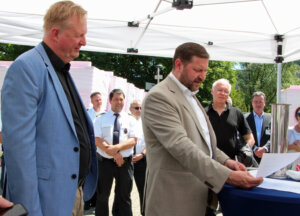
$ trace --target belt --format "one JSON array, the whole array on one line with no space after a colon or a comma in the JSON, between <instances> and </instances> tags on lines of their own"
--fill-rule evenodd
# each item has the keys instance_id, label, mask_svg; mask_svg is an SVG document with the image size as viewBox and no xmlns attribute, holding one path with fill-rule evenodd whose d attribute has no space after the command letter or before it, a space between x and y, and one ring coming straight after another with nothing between
<instances>
[{"instance_id":1,"label":"belt","mask_svg":"<svg viewBox=\"0 0 300 216\"><path fill-rule=\"evenodd\" d=\"M128 156L130 157L123 157L123 160L126 161L131 161L132 160L132 156ZM104 160L114 161L114 158L106 158L102 156L101 155L101 159Z\"/></svg>"}]
</instances>

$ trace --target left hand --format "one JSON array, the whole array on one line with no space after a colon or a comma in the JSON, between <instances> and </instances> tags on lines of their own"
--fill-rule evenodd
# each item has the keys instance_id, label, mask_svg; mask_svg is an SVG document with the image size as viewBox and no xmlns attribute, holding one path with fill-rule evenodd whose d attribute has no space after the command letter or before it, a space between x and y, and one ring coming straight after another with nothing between
<instances>
[{"instance_id":1,"label":"left hand","mask_svg":"<svg viewBox=\"0 0 300 216\"><path fill-rule=\"evenodd\" d=\"M267 152L266 151L266 149L262 147L258 147L254 153L258 158L262 158L263 153Z\"/></svg>"},{"instance_id":2,"label":"left hand","mask_svg":"<svg viewBox=\"0 0 300 216\"><path fill-rule=\"evenodd\" d=\"M111 156L113 156L117 154L119 150L116 145L108 145L106 148L105 153Z\"/></svg>"},{"instance_id":3,"label":"left hand","mask_svg":"<svg viewBox=\"0 0 300 216\"><path fill-rule=\"evenodd\" d=\"M237 161L235 161L231 159L227 159L224 164L227 167L232 170L239 171L247 171L247 168L241 163Z\"/></svg>"},{"instance_id":4,"label":"left hand","mask_svg":"<svg viewBox=\"0 0 300 216\"><path fill-rule=\"evenodd\" d=\"M142 159L143 157L143 155L141 154L136 154L138 155L133 155L132 162L135 163Z\"/></svg>"}]
</instances>

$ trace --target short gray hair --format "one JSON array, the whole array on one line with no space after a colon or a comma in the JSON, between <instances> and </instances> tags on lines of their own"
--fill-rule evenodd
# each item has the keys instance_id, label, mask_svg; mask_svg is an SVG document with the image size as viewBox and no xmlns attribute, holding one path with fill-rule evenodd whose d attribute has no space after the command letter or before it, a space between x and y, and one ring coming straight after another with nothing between
<instances>
[{"instance_id":1,"label":"short gray hair","mask_svg":"<svg viewBox=\"0 0 300 216\"><path fill-rule=\"evenodd\" d=\"M212 87L213 91L215 89L216 85L220 83L225 84L229 86L229 94L231 91L231 85L229 81L230 80L224 79L226 78L222 78L217 80L213 83Z\"/></svg>"},{"instance_id":2,"label":"short gray hair","mask_svg":"<svg viewBox=\"0 0 300 216\"><path fill-rule=\"evenodd\" d=\"M253 93L252 96L252 101L254 97L257 96L263 96L264 97L264 101L266 101L266 97L264 93L260 91L257 91Z\"/></svg>"},{"instance_id":3,"label":"short gray hair","mask_svg":"<svg viewBox=\"0 0 300 216\"><path fill-rule=\"evenodd\" d=\"M130 107L132 107L133 104L137 103L142 104L142 102L140 100L136 99L134 100L130 103Z\"/></svg>"}]
</instances>

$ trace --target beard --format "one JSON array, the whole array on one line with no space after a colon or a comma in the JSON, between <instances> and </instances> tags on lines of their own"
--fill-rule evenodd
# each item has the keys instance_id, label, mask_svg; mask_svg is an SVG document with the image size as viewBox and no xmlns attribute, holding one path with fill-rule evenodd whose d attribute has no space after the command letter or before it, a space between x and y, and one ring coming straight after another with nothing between
<instances>
[{"instance_id":1,"label":"beard","mask_svg":"<svg viewBox=\"0 0 300 216\"><path fill-rule=\"evenodd\" d=\"M179 81L186 87L191 91L193 92L198 90L200 86L203 81L204 80L199 77L198 77L193 80L189 80L187 75L186 70L183 70L183 71L179 78ZM197 84L198 83L200 84Z\"/></svg>"}]
</instances>

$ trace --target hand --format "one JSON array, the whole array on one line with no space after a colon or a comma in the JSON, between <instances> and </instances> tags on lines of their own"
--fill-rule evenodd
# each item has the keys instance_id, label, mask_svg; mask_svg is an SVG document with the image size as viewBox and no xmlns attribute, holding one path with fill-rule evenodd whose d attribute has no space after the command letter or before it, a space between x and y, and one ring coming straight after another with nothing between
<instances>
[{"instance_id":1,"label":"hand","mask_svg":"<svg viewBox=\"0 0 300 216\"><path fill-rule=\"evenodd\" d=\"M295 140L297 141L294 141L293 145L296 145L300 146L300 140Z\"/></svg>"},{"instance_id":2,"label":"hand","mask_svg":"<svg viewBox=\"0 0 300 216\"><path fill-rule=\"evenodd\" d=\"M119 150L116 145L107 145L106 148L105 153L111 156L113 156L117 154Z\"/></svg>"},{"instance_id":3,"label":"hand","mask_svg":"<svg viewBox=\"0 0 300 216\"><path fill-rule=\"evenodd\" d=\"M232 171L226 182L227 183L241 188L248 189L259 185L263 182L263 178L261 177L256 178L256 177L251 176L248 172L244 171Z\"/></svg>"},{"instance_id":4,"label":"hand","mask_svg":"<svg viewBox=\"0 0 300 216\"><path fill-rule=\"evenodd\" d=\"M288 150L293 150L297 152L300 152L300 145L297 144L297 141L293 142L295 143L289 145L288 148Z\"/></svg>"},{"instance_id":5,"label":"hand","mask_svg":"<svg viewBox=\"0 0 300 216\"><path fill-rule=\"evenodd\" d=\"M142 159L143 157L143 155L141 154L136 154L138 155L133 155L132 162L135 163Z\"/></svg>"},{"instance_id":6,"label":"hand","mask_svg":"<svg viewBox=\"0 0 300 216\"><path fill-rule=\"evenodd\" d=\"M124 161L122 155L119 153L118 153L114 155L114 159L118 167L121 167L124 163Z\"/></svg>"},{"instance_id":7,"label":"hand","mask_svg":"<svg viewBox=\"0 0 300 216\"><path fill-rule=\"evenodd\" d=\"M0 197L0 209L8 208L14 205L13 204L13 203L7 200L1 196Z\"/></svg>"},{"instance_id":8,"label":"hand","mask_svg":"<svg viewBox=\"0 0 300 216\"><path fill-rule=\"evenodd\" d=\"M258 158L262 158L263 153L267 152L266 151L266 149L262 147L258 147L254 153Z\"/></svg>"},{"instance_id":9,"label":"hand","mask_svg":"<svg viewBox=\"0 0 300 216\"><path fill-rule=\"evenodd\" d=\"M241 171L247 171L247 168L241 163L237 161L235 161L231 159L227 159L224 164L227 167L232 170Z\"/></svg>"}]
</instances>

